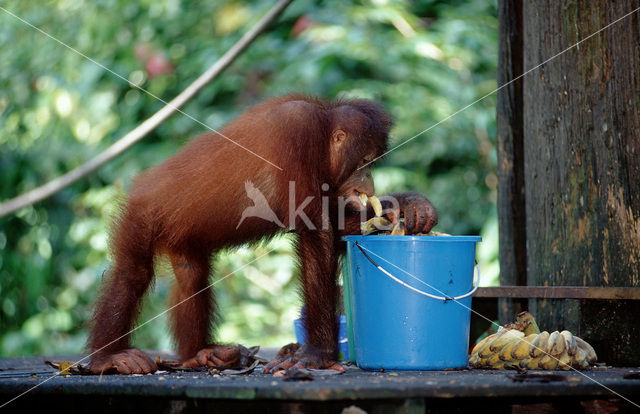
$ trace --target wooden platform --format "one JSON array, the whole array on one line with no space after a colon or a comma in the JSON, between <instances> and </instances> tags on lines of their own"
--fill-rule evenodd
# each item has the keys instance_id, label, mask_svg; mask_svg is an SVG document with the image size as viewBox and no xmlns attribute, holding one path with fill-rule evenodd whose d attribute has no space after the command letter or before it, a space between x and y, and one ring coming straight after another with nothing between
<instances>
[{"instance_id":1,"label":"wooden platform","mask_svg":"<svg viewBox=\"0 0 640 414\"><path fill-rule=\"evenodd\" d=\"M212 376L204 372L169 373L140 376L51 376L56 372L42 362L46 359L73 360L77 358L67 356L50 358L40 357L0 359L0 405L34 387L31 391L7 405L5 409L22 411L45 407L47 411L100 413L105 412L204 412L210 410L253 410L264 412L341 412L344 407L356 406L368 412L481 412L510 412L524 405L581 412L586 406L607 404L632 413L636 408L612 392L616 392L636 403L640 403L640 379L626 378L640 369L608 368L582 372L530 372L528 376L518 377L516 372L479 370L404 372L368 372L350 366L343 375L317 376L312 381L292 382L257 372L247 376ZM542 382L541 374L556 374L549 382Z\"/></svg>"}]
</instances>

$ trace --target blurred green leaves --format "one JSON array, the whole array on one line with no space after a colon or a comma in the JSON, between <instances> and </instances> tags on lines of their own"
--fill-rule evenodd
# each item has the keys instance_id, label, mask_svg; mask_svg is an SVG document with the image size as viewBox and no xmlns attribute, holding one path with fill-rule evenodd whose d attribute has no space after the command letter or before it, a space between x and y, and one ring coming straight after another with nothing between
<instances>
[{"instance_id":1,"label":"blurred green leaves","mask_svg":"<svg viewBox=\"0 0 640 414\"><path fill-rule=\"evenodd\" d=\"M215 129L263 98L293 91L328 97L343 96L378 99L387 107L396 120L390 147L406 143L379 162L374 174L379 193L414 190L427 194L440 213L438 231L485 236L478 253L485 284L497 282L495 96L490 96L436 127L431 126L496 88L497 28L495 0L418 0L324 1L296 0L269 34L261 36L237 62L182 109ZM205 130L185 116L176 115L123 155L84 180L42 202L0 220L0 356L81 352L93 301L108 260L108 227L135 174L175 153L188 138ZM87 161L163 105L131 85L0 11L0 199L5 200L45 182ZM102 0L51 0L36 2L8 0L2 6L166 101L177 94L234 43L272 5L274 1ZM231 274L216 284L217 297L226 314L218 330L223 341L276 346L293 339L292 322L298 313L297 277L289 238L283 237L259 246L221 254L216 260L212 282ZM165 310L171 279L169 266L160 262L155 288L142 309L141 322ZM137 346L164 349L171 348L164 315L136 332Z\"/></svg>"}]
</instances>

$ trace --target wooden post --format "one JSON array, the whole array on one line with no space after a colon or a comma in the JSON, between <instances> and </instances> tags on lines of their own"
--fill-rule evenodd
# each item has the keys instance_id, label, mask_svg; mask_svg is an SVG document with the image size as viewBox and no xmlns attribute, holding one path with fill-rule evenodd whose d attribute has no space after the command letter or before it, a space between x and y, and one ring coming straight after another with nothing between
<instances>
[{"instance_id":1,"label":"wooden post","mask_svg":"<svg viewBox=\"0 0 640 414\"><path fill-rule=\"evenodd\" d=\"M501 266L512 272L508 255L526 247L526 275L528 285L640 287L640 124L638 119L640 83L639 25L638 14L634 13L528 74L522 80L522 124L524 163L524 198L526 217L526 241L517 239L518 228L510 230L513 234L505 236L508 251L501 255ZM531 299L528 305L544 330L570 329L591 342L602 360L614 364L639 364L640 325L635 320L640 304L632 301L595 301ZM639 0L563 2L552 0L537 0L522 2L522 61L525 72L639 7ZM499 152L512 153L503 126L498 134ZM514 115L509 120L512 130L516 131L520 121ZM517 184L511 197L517 200L519 196ZM499 213L503 215L508 206L500 205ZM502 18L501 25L509 25L508 19ZM511 167L504 170L517 173L517 168ZM518 222L507 217L503 221Z\"/></svg>"},{"instance_id":2,"label":"wooden post","mask_svg":"<svg viewBox=\"0 0 640 414\"><path fill-rule=\"evenodd\" d=\"M522 79L509 83L523 73L522 0L500 0L498 5L499 31L499 56L497 77L499 86L507 85L498 91L497 102L498 166L497 171L499 179L498 192L500 283L504 286L526 285L526 251L523 135L522 114ZM520 299L500 299L498 315L502 324L512 321L515 315L527 307L526 300Z\"/></svg>"}]
</instances>

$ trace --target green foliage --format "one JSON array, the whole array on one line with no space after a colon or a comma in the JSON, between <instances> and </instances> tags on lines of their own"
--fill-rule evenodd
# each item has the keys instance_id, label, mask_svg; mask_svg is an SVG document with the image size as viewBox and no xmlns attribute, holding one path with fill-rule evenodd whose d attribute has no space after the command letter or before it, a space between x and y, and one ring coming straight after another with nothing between
<instances>
[{"instance_id":1,"label":"green foliage","mask_svg":"<svg viewBox=\"0 0 640 414\"><path fill-rule=\"evenodd\" d=\"M441 213L438 230L458 234L482 234L486 239L478 254L484 270L483 284L497 282L495 96L488 97L440 124L445 118L496 88L497 24L495 3L482 0L421 0L323 1L297 0L269 33L259 38L239 60L183 108L186 113L216 129L262 98L294 91L323 96L354 96L381 100L396 119L391 146L402 145L379 162L374 174L379 193L412 189L427 194ZM0 220L0 355L80 352L86 339L86 325L103 271L108 267L108 226L134 175L174 153L189 137L206 130L185 116L175 115L131 150L87 178L47 200ZM0 199L5 200L30 189L82 164L161 107L161 103L114 75L8 15L0 11L0 165ZM273 4L273 0L212 2L167 0L64 0L33 2L7 0L2 6L165 101L176 95L239 38ZM292 338L292 321L298 313L297 285L289 240L283 238L261 246L220 255L216 261L216 289L226 316L218 332L223 340L277 346ZM170 280L168 266L159 264L157 282L142 311L141 323L164 310ZM138 346L164 349L171 348L163 316L142 327L135 337Z\"/></svg>"}]
</instances>

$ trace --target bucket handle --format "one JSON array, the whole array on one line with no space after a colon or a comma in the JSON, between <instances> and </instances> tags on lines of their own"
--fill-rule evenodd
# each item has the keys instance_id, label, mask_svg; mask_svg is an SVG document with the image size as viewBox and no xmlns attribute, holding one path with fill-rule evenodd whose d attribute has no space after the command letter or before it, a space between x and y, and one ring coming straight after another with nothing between
<instances>
[{"instance_id":1,"label":"bucket handle","mask_svg":"<svg viewBox=\"0 0 640 414\"><path fill-rule=\"evenodd\" d=\"M477 279L475 276L476 272L474 272L474 277L473 286L472 290L465 294L458 296L453 297L445 296L439 296L428 293L414 287L406 283L393 275L385 269L376 263L364 250L357 241L355 244L363 254L375 267L381 271L395 282L400 284L417 293L422 295L433 299L445 301L452 300L459 300L470 296L478 289L479 285L480 273L480 269L477 265L477 261L476 264L475 269L477 269Z\"/></svg>"}]
</instances>

